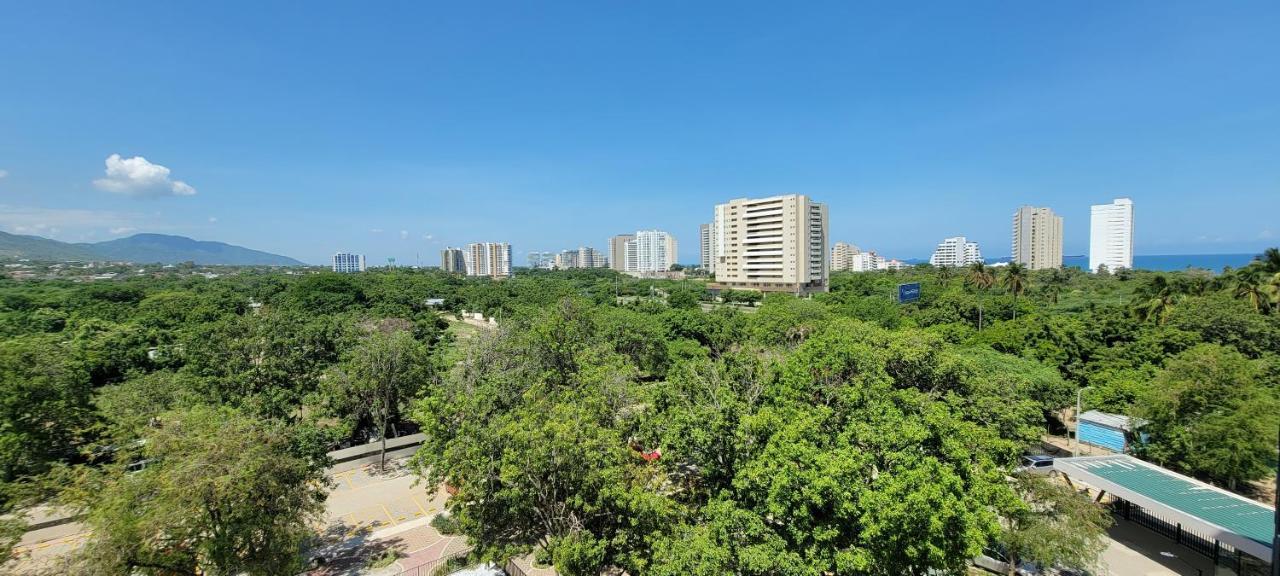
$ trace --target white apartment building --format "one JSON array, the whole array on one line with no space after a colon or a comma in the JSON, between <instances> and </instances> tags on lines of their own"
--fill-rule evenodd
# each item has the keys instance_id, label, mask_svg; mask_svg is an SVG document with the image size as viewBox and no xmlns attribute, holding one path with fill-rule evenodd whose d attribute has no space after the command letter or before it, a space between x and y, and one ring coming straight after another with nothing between
<instances>
[{"instance_id":1,"label":"white apartment building","mask_svg":"<svg viewBox=\"0 0 1280 576\"><path fill-rule=\"evenodd\" d=\"M351 273L362 272L366 270L365 254L339 253L334 254L332 258L332 271L338 273Z\"/></svg>"},{"instance_id":2,"label":"white apartment building","mask_svg":"<svg viewBox=\"0 0 1280 576\"><path fill-rule=\"evenodd\" d=\"M786 195L759 199L739 198L716 206L713 230L713 250L716 281L727 288L804 293L828 290L828 269L827 242L828 216L825 204L814 202L804 195Z\"/></svg>"},{"instance_id":3,"label":"white apartment building","mask_svg":"<svg viewBox=\"0 0 1280 576\"><path fill-rule=\"evenodd\" d=\"M560 269L587 268L601 268L609 266L605 255L590 247L579 247L578 249L562 251L554 256L553 264L555 268Z\"/></svg>"},{"instance_id":4,"label":"white apartment building","mask_svg":"<svg viewBox=\"0 0 1280 576\"><path fill-rule=\"evenodd\" d=\"M488 276L494 278L505 278L511 276L511 249L510 244L503 242L469 243L465 254L466 260L466 271L468 276Z\"/></svg>"},{"instance_id":5,"label":"white apartment building","mask_svg":"<svg viewBox=\"0 0 1280 576\"><path fill-rule=\"evenodd\" d=\"M528 258L529 266L534 269L552 269L554 265L555 254L543 251L534 251L528 253Z\"/></svg>"},{"instance_id":6,"label":"white apartment building","mask_svg":"<svg viewBox=\"0 0 1280 576\"><path fill-rule=\"evenodd\" d=\"M938 245L930 259L930 264L936 267L962 267L977 262L983 261L979 247L976 242L969 242L965 236L958 236L945 239Z\"/></svg>"},{"instance_id":7,"label":"white apartment building","mask_svg":"<svg viewBox=\"0 0 1280 576\"><path fill-rule=\"evenodd\" d=\"M669 271L673 264L677 263L677 243L674 237L667 233L659 230L641 230L632 235L614 237L615 241L621 238L628 238L623 245L623 265L622 270L631 274L649 274Z\"/></svg>"},{"instance_id":8,"label":"white apartment building","mask_svg":"<svg viewBox=\"0 0 1280 576\"><path fill-rule=\"evenodd\" d=\"M714 253L713 249L714 241L714 225L710 223L699 225L700 255L700 268L709 273L714 273Z\"/></svg>"},{"instance_id":9,"label":"white apartment building","mask_svg":"<svg viewBox=\"0 0 1280 576\"><path fill-rule=\"evenodd\" d=\"M1110 204L1092 205L1091 212L1089 267L1091 271L1097 272L1100 266L1104 265L1113 272L1120 268L1131 269L1133 265L1134 204L1129 198L1117 198Z\"/></svg>"},{"instance_id":10,"label":"white apartment building","mask_svg":"<svg viewBox=\"0 0 1280 576\"><path fill-rule=\"evenodd\" d=\"M1063 222L1061 217L1054 214L1051 209L1043 207L1022 206L1013 214L1012 251L1012 260L1033 270L1061 268L1063 260L1062 250L1063 242Z\"/></svg>"},{"instance_id":11,"label":"white apartment building","mask_svg":"<svg viewBox=\"0 0 1280 576\"><path fill-rule=\"evenodd\" d=\"M883 257L874 251L861 251L850 256L850 266L849 270L855 272L866 272L886 269L886 262Z\"/></svg>"},{"instance_id":12,"label":"white apartment building","mask_svg":"<svg viewBox=\"0 0 1280 576\"><path fill-rule=\"evenodd\" d=\"M836 242L833 246L831 252L831 264L830 269L832 272L839 271L853 271L854 257L861 253L858 247L844 242Z\"/></svg>"},{"instance_id":13,"label":"white apartment building","mask_svg":"<svg viewBox=\"0 0 1280 576\"><path fill-rule=\"evenodd\" d=\"M452 273L465 274L467 270L465 253L461 248L447 247L441 251L441 269L446 272Z\"/></svg>"}]
</instances>

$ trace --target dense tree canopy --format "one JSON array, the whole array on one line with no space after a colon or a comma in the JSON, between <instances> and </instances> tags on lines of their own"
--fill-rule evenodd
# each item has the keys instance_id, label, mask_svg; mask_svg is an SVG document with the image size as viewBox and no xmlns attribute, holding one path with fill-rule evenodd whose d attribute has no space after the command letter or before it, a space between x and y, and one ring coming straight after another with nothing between
<instances>
[{"instance_id":1,"label":"dense tree canopy","mask_svg":"<svg viewBox=\"0 0 1280 576\"><path fill-rule=\"evenodd\" d=\"M1135 416L1140 425L1137 454L1185 473L1242 490L1273 466L1280 392L1280 265L1266 255L1253 265L1220 274L979 268L946 272L929 267L833 276L830 292L807 298L727 290L713 297L700 278L677 281L626 278L610 270L522 271L503 281L391 268L357 275L229 269L218 279L175 272L93 283L0 280L0 513L12 512L24 495L55 493L86 511L95 534L81 565L158 572L275 573L295 567L306 525L321 505L325 450L419 428L428 438L413 463L426 480L451 486L449 510L481 555L494 558L538 548L566 574L594 574L603 566L636 574L956 574L977 551L996 545L1027 558L1084 565L1095 541L1089 533L1055 533L1057 515L1085 511L1056 491L1008 480L1019 454L1061 425L1079 390L1086 406ZM900 305L890 297L902 282L921 282L921 300ZM270 507L226 513L264 495L279 496ZM496 320L482 329L461 320L463 309ZM0 527L0 546L11 545L12 520ZM230 462L267 478L241 476ZM1060 535L1071 547L1046 544Z\"/></svg>"}]
</instances>

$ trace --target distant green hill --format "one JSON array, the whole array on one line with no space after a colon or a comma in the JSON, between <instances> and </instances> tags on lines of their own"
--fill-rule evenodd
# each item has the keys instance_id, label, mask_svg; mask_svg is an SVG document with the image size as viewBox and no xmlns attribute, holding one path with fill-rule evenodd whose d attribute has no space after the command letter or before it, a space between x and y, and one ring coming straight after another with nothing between
<instances>
[{"instance_id":1,"label":"distant green hill","mask_svg":"<svg viewBox=\"0 0 1280 576\"><path fill-rule=\"evenodd\" d=\"M0 232L0 259L13 259L24 258L33 260L52 261L79 260L95 260L93 253L83 245L70 244L36 236L11 234Z\"/></svg>"},{"instance_id":2,"label":"distant green hill","mask_svg":"<svg viewBox=\"0 0 1280 576\"><path fill-rule=\"evenodd\" d=\"M171 264L190 261L199 264L224 265L257 265L298 266L304 264L296 259L219 242L194 240L187 237L157 234L139 234L105 242L71 244L34 236L17 235L0 232L0 257L9 259L24 258L35 260L100 260Z\"/></svg>"}]
</instances>

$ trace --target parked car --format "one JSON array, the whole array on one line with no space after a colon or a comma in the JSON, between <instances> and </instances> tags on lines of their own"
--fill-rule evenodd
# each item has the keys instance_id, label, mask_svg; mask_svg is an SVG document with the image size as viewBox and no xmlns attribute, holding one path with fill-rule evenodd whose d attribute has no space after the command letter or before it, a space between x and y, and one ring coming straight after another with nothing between
<instances>
[{"instance_id":1,"label":"parked car","mask_svg":"<svg viewBox=\"0 0 1280 576\"><path fill-rule=\"evenodd\" d=\"M1021 466L1016 469L1015 472L1037 475L1048 475L1053 469L1054 461L1054 457L1046 455L1028 455L1021 458Z\"/></svg>"}]
</instances>

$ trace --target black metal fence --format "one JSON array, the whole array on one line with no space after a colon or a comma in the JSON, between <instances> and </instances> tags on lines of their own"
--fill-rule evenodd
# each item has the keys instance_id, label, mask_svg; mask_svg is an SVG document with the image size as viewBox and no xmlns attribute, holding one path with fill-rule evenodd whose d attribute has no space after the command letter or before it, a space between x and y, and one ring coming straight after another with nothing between
<instances>
[{"instance_id":1,"label":"black metal fence","mask_svg":"<svg viewBox=\"0 0 1280 576\"><path fill-rule=\"evenodd\" d=\"M1111 503L1112 511L1120 517L1143 526L1211 559L1215 566L1227 567L1240 576L1265 576L1260 568L1265 564L1255 558L1213 538L1185 528L1179 523L1171 522L1136 504L1122 499L1114 499Z\"/></svg>"},{"instance_id":2,"label":"black metal fence","mask_svg":"<svg viewBox=\"0 0 1280 576\"><path fill-rule=\"evenodd\" d=\"M401 572L396 576L440 576L445 573L444 570L450 562L467 556L472 551L468 548L445 556L410 569Z\"/></svg>"}]
</instances>

